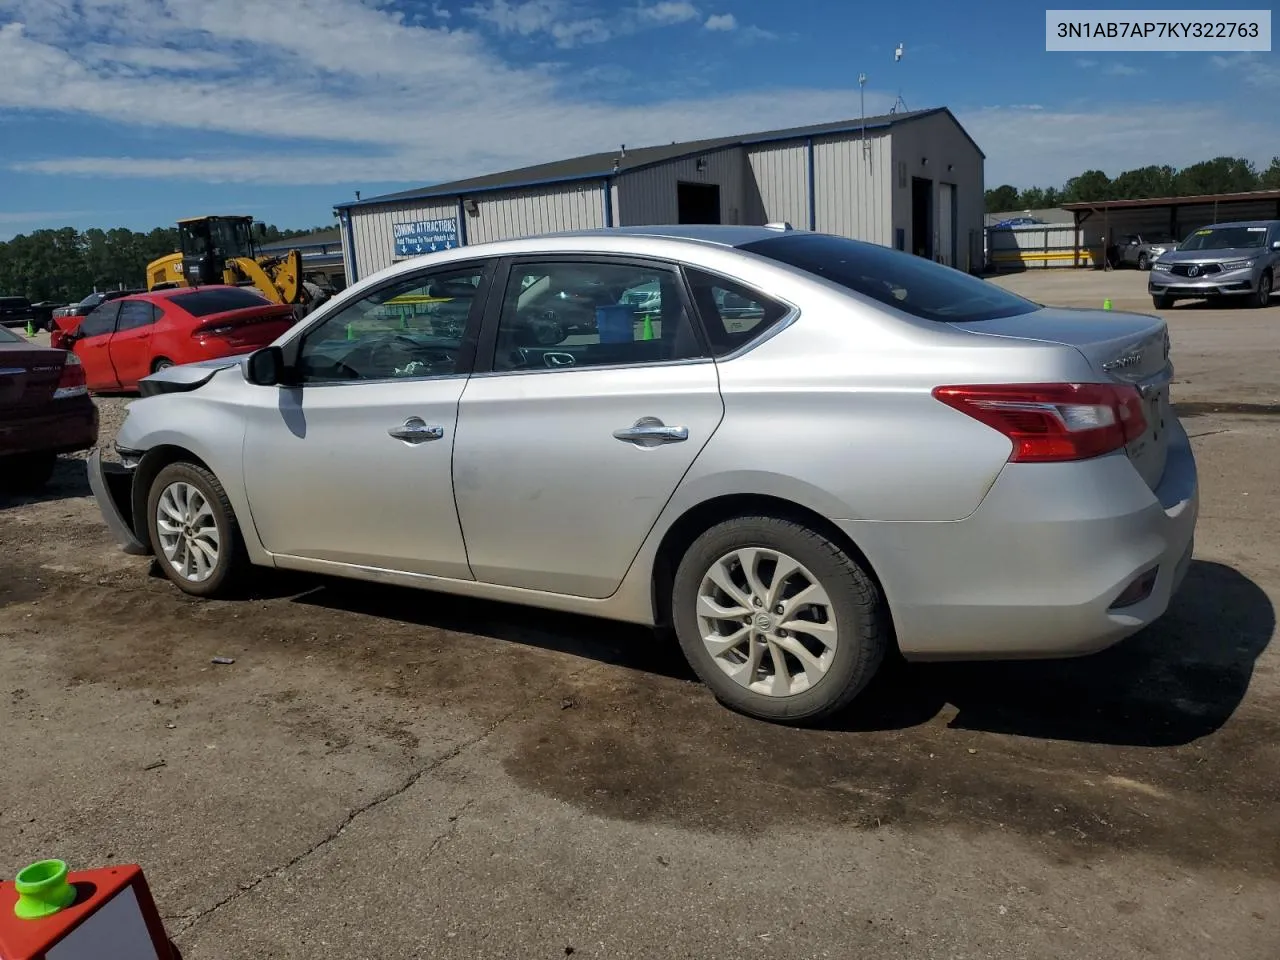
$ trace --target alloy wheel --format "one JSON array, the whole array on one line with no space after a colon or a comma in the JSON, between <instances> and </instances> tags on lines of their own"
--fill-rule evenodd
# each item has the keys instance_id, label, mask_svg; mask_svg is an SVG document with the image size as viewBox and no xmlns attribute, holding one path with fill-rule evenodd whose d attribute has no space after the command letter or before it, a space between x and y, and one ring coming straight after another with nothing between
<instances>
[{"instance_id":1,"label":"alloy wheel","mask_svg":"<svg viewBox=\"0 0 1280 960\"><path fill-rule=\"evenodd\" d=\"M798 561L782 552L760 547L742 547L718 559L704 575L697 594L697 621L702 640L716 665L743 688L772 697L788 697L813 688L830 669L839 638L832 602L818 579Z\"/></svg>"},{"instance_id":2,"label":"alloy wheel","mask_svg":"<svg viewBox=\"0 0 1280 960\"><path fill-rule=\"evenodd\" d=\"M204 582L212 575L219 559L220 537L212 507L202 492L192 484L180 480L168 485L161 493L156 507L156 528L161 550L173 570L184 579L194 583Z\"/></svg>"}]
</instances>

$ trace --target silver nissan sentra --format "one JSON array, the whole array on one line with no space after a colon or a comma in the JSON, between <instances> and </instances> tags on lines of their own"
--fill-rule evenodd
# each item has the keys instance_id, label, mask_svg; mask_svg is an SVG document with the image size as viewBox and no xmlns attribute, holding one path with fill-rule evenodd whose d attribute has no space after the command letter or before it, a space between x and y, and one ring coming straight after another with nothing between
<instances>
[{"instance_id":1,"label":"silver nissan sentra","mask_svg":"<svg viewBox=\"0 0 1280 960\"><path fill-rule=\"evenodd\" d=\"M1169 335L1158 317L1040 306L959 271L877 245L776 226L627 228L475 245L399 263L354 285L266 348L244 357L171 368L146 379L116 441L122 465L90 459L91 482L107 524L128 552L151 553L178 587L199 597L227 594L258 564L673 627L692 667L724 704L760 718L801 723L839 711L867 685L891 644L913 659L1061 657L1099 651L1163 615L1189 566L1198 501L1193 452L1170 403Z\"/></svg>"}]
</instances>

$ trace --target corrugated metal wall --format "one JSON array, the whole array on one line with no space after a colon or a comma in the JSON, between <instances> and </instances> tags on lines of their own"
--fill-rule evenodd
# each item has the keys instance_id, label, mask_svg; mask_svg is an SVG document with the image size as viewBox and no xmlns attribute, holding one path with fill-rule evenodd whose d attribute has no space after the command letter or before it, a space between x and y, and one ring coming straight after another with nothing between
<instances>
[{"instance_id":1,"label":"corrugated metal wall","mask_svg":"<svg viewBox=\"0 0 1280 960\"><path fill-rule=\"evenodd\" d=\"M570 230L598 228L604 226L604 196L601 182L596 181L475 196L479 213L478 217L467 217L466 234L468 243L479 243Z\"/></svg>"},{"instance_id":2,"label":"corrugated metal wall","mask_svg":"<svg viewBox=\"0 0 1280 960\"><path fill-rule=\"evenodd\" d=\"M815 218L817 231L888 245L892 244L891 136L886 133L875 135L869 133L864 140L856 134L814 139Z\"/></svg>"},{"instance_id":3,"label":"corrugated metal wall","mask_svg":"<svg viewBox=\"0 0 1280 960\"><path fill-rule=\"evenodd\" d=\"M393 224L421 220L456 218L458 214L457 202L452 199L433 200L423 204L358 207L351 210L352 228L358 272L361 279L392 264L395 259L395 245Z\"/></svg>"},{"instance_id":4,"label":"corrugated metal wall","mask_svg":"<svg viewBox=\"0 0 1280 960\"><path fill-rule=\"evenodd\" d=\"M980 152L948 114L936 114L908 121L893 129L893 229L903 231L906 250L911 251L920 246L912 235L912 178L923 178L932 181L933 217L927 244L937 253L939 244L937 209L939 196L938 183L945 182L954 185L955 215L953 222L955 262L951 265L963 270L978 270L982 266L974 252L980 249L985 224L984 161Z\"/></svg>"},{"instance_id":5,"label":"corrugated metal wall","mask_svg":"<svg viewBox=\"0 0 1280 960\"><path fill-rule=\"evenodd\" d=\"M805 141L749 147L746 156L751 175L746 179L743 222L753 224L772 222L787 222L799 229L809 229L809 188L808 149Z\"/></svg>"},{"instance_id":6,"label":"corrugated metal wall","mask_svg":"<svg viewBox=\"0 0 1280 960\"><path fill-rule=\"evenodd\" d=\"M695 183L716 184L720 185L721 224L737 224L750 222L745 215L744 167L746 166L741 148L736 147L618 175L618 202L614 208L615 226L667 224L678 224L677 184L682 181ZM698 171L697 165L699 159L705 159L706 170Z\"/></svg>"}]
</instances>

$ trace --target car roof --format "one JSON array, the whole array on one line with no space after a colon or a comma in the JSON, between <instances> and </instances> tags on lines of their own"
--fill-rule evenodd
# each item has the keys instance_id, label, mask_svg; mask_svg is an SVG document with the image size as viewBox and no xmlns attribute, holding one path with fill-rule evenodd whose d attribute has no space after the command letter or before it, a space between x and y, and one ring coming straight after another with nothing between
<instances>
[{"instance_id":1,"label":"car roof","mask_svg":"<svg viewBox=\"0 0 1280 960\"><path fill-rule=\"evenodd\" d=\"M256 293L256 289L252 288L221 284L210 284L197 287L176 287L137 293L118 299L137 299L150 301L155 299L168 300L181 295L194 293L198 291L234 289L246 289Z\"/></svg>"},{"instance_id":2,"label":"car roof","mask_svg":"<svg viewBox=\"0 0 1280 960\"><path fill-rule=\"evenodd\" d=\"M524 239L535 240L605 237L637 237L706 243L731 247L740 247L758 241L774 237L793 229L788 225L751 226L733 225L646 225L590 229L547 234Z\"/></svg>"}]
</instances>

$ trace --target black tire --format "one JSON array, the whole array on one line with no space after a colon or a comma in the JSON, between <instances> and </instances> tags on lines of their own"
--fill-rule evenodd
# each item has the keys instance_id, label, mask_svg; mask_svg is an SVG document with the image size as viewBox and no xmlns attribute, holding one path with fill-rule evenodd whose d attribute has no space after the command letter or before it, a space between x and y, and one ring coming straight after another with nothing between
<instances>
[{"instance_id":1,"label":"black tire","mask_svg":"<svg viewBox=\"0 0 1280 960\"><path fill-rule=\"evenodd\" d=\"M1251 305L1256 308L1265 308L1269 306L1271 302L1273 279L1271 272L1267 270L1262 275L1259 281L1258 289L1254 293L1250 299Z\"/></svg>"},{"instance_id":2,"label":"black tire","mask_svg":"<svg viewBox=\"0 0 1280 960\"><path fill-rule=\"evenodd\" d=\"M1156 295L1152 297L1154 308L1158 310L1164 310L1171 309L1175 303L1174 299L1168 296Z\"/></svg>"},{"instance_id":3,"label":"black tire","mask_svg":"<svg viewBox=\"0 0 1280 960\"><path fill-rule=\"evenodd\" d=\"M49 481L56 463L56 455L52 453L39 453L0 458L0 490L13 494L26 494L39 492Z\"/></svg>"},{"instance_id":4,"label":"black tire","mask_svg":"<svg viewBox=\"0 0 1280 960\"><path fill-rule=\"evenodd\" d=\"M865 688L879 668L889 644L890 624L878 587L865 570L836 543L798 522L771 516L750 516L723 522L706 531L688 548L675 573L672 601L673 619L679 642L690 665L721 703L739 712L768 721L798 724L816 721L840 712ZM761 547L785 553L808 569L826 591L839 635L829 668L811 688L790 696L774 696L749 690L731 678L719 667L702 640L697 613L698 594L704 577L715 563L738 548Z\"/></svg>"},{"instance_id":5,"label":"black tire","mask_svg":"<svg viewBox=\"0 0 1280 960\"><path fill-rule=\"evenodd\" d=\"M173 361L165 357L158 357L153 362L151 366L151 372L155 373L171 367L175 365Z\"/></svg>"},{"instance_id":6,"label":"black tire","mask_svg":"<svg viewBox=\"0 0 1280 960\"><path fill-rule=\"evenodd\" d=\"M1149 255L1145 252L1139 254L1137 261L1137 268L1141 271L1146 271L1150 269L1150 260Z\"/></svg>"},{"instance_id":7,"label":"black tire","mask_svg":"<svg viewBox=\"0 0 1280 960\"><path fill-rule=\"evenodd\" d=\"M235 593L249 565L247 554L234 512L222 486L215 476L202 466L186 462L177 462L162 468L152 482L147 499L147 526L149 539L158 564L167 577L186 593L200 597L228 596ZM218 534L219 546L217 559L209 576L202 581L192 581L183 576L165 555L157 526L157 512L162 492L172 484L180 481L194 487L209 505Z\"/></svg>"}]
</instances>

